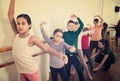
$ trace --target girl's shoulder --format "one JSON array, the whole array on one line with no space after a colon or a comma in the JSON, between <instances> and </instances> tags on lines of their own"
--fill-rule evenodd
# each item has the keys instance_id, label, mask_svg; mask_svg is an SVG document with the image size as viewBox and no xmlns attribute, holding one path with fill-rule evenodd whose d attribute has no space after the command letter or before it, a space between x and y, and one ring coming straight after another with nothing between
<instances>
[{"instance_id":1,"label":"girl's shoulder","mask_svg":"<svg viewBox=\"0 0 120 81\"><path fill-rule=\"evenodd\" d=\"M20 38L19 34L15 34L14 37L14 39L19 39Z\"/></svg>"},{"instance_id":2,"label":"girl's shoulder","mask_svg":"<svg viewBox=\"0 0 120 81\"><path fill-rule=\"evenodd\" d=\"M19 34L15 34L14 38L15 37L19 37Z\"/></svg>"},{"instance_id":3,"label":"girl's shoulder","mask_svg":"<svg viewBox=\"0 0 120 81\"><path fill-rule=\"evenodd\" d=\"M37 36L31 35L29 39L29 43L34 43L34 42L39 40L39 38Z\"/></svg>"},{"instance_id":4,"label":"girl's shoulder","mask_svg":"<svg viewBox=\"0 0 120 81\"><path fill-rule=\"evenodd\" d=\"M40 39L38 37L34 35L30 35L30 39L28 40L33 41Z\"/></svg>"},{"instance_id":5,"label":"girl's shoulder","mask_svg":"<svg viewBox=\"0 0 120 81\"><path fill-rule=\"evenodd\" d=\"M109 50L104 50L104 54L110 54L114 53L112 49L107 49Z\"/></svg>"},{"instance_id":6,"label":"girl's shoulder","mask_svg":"<svg viewBox=\"0 0 120 81\"><path fill-rule=\"evenodd\" d=\"M37 44L45 43L45 41L40 41L42 40L38 37L33 35L31 35L28 42L30 46L33 46Z\"/></svg>"},{"instance_id":7,"label":"girl's shoulder","mask_svg":"<svg viewBox=\"0 0 120 81\"><path fill-rule=\"evenodd\" d=\"M109 54L109 50L106 50L102 51L104 54L105 55Z\"/></svg>"}]
</instances>

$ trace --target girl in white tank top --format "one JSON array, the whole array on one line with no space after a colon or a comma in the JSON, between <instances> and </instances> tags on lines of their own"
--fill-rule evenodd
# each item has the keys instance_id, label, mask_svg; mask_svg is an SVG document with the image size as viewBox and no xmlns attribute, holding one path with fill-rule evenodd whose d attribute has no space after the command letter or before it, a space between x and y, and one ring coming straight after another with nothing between
<instances>
[{"instance_id":1,"label":"girl in white tank top","mask_svg":"<svg viewBox=\"0 0 120 81\"><path fill-rule=\"evenodd\" d=\"M33 51L32 47L36 45L37 46L50 54L52 54L60 58L61 58L66 64L68 60L66 55L62 54L59 52L58 52L52 48L44 44L39 38L35 36L31 36L29 33L29 29L31 29L31 20L29 16L30 15L24 14L22 14L18 15L16 21L18 22L15 22L14 16L14 12L15 0L10 0L10 3L8 13L9 21L13 30L13 31L15 35L15 37L12 50L13 59L14 59L17 69L20 74L20 77L21 81L40 81L40 77L38 65L34 60L34 58L32 56L32 51Z\"/></svg>"}]
</instances>

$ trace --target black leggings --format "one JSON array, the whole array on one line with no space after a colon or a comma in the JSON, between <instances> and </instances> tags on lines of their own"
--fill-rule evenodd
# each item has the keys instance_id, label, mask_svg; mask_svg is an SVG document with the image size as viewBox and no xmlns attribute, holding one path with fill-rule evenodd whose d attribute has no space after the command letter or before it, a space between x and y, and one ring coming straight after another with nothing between
<instances>
[{"instance_id":1,"label":"black leggings","mask_svg":"<svg viewBox=\"0 0 120 81\"><path fill-rule=\"evenodd\" d=\"M68 81L68 80L66 72L65 67L60 68L56 68L50 67L52 79L52 81L58 81L58 72L60 76L62 80L63 81Z\"/></svg>"},{"instance_id":2,"label":"black leggings","mask_svg":"<svg viewBox=\"0 0 120 81\"><path fill-rule=\"evenodd\" d=\"M84 75L83 72L83 68L82 64L81 64L79 59L78 56L73 54L73 56L68 55L68 63L66 64L66 68L68 79L68 81L69 81L70 75L70 71L72 63L73 65L74 66L76 70L80 81L85 81Z\"/></svg>"}]
</instances>

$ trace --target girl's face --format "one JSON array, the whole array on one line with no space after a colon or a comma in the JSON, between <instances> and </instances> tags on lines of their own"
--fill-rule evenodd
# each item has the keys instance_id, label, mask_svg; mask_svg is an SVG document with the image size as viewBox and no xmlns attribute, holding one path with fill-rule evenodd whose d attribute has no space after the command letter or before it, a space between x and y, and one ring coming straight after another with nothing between
<instances>
[{"instance_id":1,"label":"girl's face","mask_svg":"<svg viewBox=\"0 0 120 81\"><path fill-rule=\"evenodd\" d=\"M17 20L17 29L20 34L22 34L28 32L29 29L31 25L28 24L27 20L23 17L19 17Z\"/></svg>"},{"instance_id":2,"label":"girl's face","mask_svg":"<svg viewBox=\"0 0 120 81\"><path fill-rule=\"evenodd\" d=\"M56 43L61 43L59 42L63 41L63 33L59 32L55 32L57 33L53 35L53 38Z\"/></svg>"},{"instance_id":3,"label":"girl's face","mask_svg":"<svg viewBox=\"0 0 120 81\"><path fill-rule=\"evenodd\" d=\"M74 31L76 27L74 23L68 23L67 27L69 31Z\"/></svg>"},{"instance_id":4,"label":"girl's face","mask_svg":"<svg viewBox=\"0 0 120 81\"><path fill-rule=\"evenodd\" d=\"M98 42L98 47L102 49L104 48L104 45L100 42Z\"/></svg>"}]
</instances>

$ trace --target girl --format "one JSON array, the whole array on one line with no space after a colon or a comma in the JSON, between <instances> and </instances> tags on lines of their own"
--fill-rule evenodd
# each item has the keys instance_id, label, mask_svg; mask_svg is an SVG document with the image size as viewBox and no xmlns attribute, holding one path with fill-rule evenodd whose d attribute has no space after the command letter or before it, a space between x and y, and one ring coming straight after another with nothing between
<instances>
[{"instance_id":1,"label":"girl","mask_svg":"<svg viewBox=\"0 0 120 81\"><path fill-rule=\"evenodd\" d=\"M84 56L85 54L88 60L88 64L90 65L90 70L94 69L93 68L92 61L91 60L90 47L90 42L91 34L94 32L92 30L88 30L90 29L86 27L83 29L83 32L81 32L82 37L81 38L82 49Z\"/></svg>"},{"instance_id":2,"label":"girl","mask_svg":"<svg viewBox=\"0 0 120 81\"><path fill-rule=\"evenodd\" d=\"M93 67L90 54L90 48L89 50L90 46L89 48L90 43L90 39L91 33L95 32L93 30L89 30L89 28L85 27L83 29L83 33L82 31L78 38L78 47L80 58L80 59L82 62L84 66L85 70L84 68L84 75L86 79L88 79L92 80L92 77L88 68L87 63L86 65L86 60L84 58L85 54L87 57L88 63L90 66L90 70L94 69L93 68ZM83 57L83 55L84 55L84 56ZM82 59L83 60L81 60L81 59Z\"/></svg>"},{"instance_id":3,"label":"girl","mask_svg":"<svg viewBox=\"0 0 120 81\"><path fill-rule=\"evenodd\" d=\"M93 21L94 26L90 26L92 29L93 30L96 32L92 33L91 37L90 46L90 53L93 54L91 53L98 50L98 42L101 38L102 40L102 34L101 34L103 27L103 21L102 17L101 17L98 15L94 16L95 18ZM96 49L97 50L94 49L95 47Z\"/></svg>"},{"instance_id":4,"label":"girl","mask_svg":"<svg viewBox=\"0 0 120 81\"><path fill-rule=\"evenodd\" d=\"M57 51L62 53L65 54L65 49L70 50L68 51L74 52L75 51L75 47L69 45L64 42L62 36L63 38L63 34L62 30L58 29L55 29L53 33L53 37L51 39L49 38L44 30L43 24L44 26L45 22L43 22L40 24L40 28L43 36L46 42L53 48L57 50ZM66 72L64 65L64 64L63 60L62 60L55 56L51 55L50 56L50 68L52 77L52 81L58 81L58 76L57 78L58 72L61 77L62 81L68 81L68 80Z\"/></svg>"},{"instance_id":5,"label":"girl","mask_svg":"<svg viewBox=\"0 0 120 81\"><path fill-rule=\"evenodd\" d=\"M98 51L92 56L92 58L95 57L95 62L99 63L99 65L96 68L93 69L93 71L98 71L102 66L104 66L103 71L106 71L110 69L112 63L113 64L115 62L115 56L112 50L109 48L109 41L105 39L102 39L98 42L98 47L99 47ZM95 56L96 56L96 57Z\"/></svg>"},{"instance_id":6,"label":"girl","mask_svg":"<svg viewBox=\"0 0 120 81\"><path fill-rule=\"evenodd\" d=\"M67 57L64 55L47 46L40 40L36 37L35 36L31 36L29 33L29 29L31 29L31 21L30 17L26 14L21 14L17 16L16 23L14 17L14 12L15 0L10 0L10 3L8 13L9 21L14 32L15 36L14 43L13 41L12 55L16 65L17 69L20 74L20 77L21 81L40 81L39 68L39 67L35 61L32 56L32 51L33 51L32 47L36 45L37 46L45 51L58 57L62 59L67 63Z\"/></svg>"}]
</instances>

